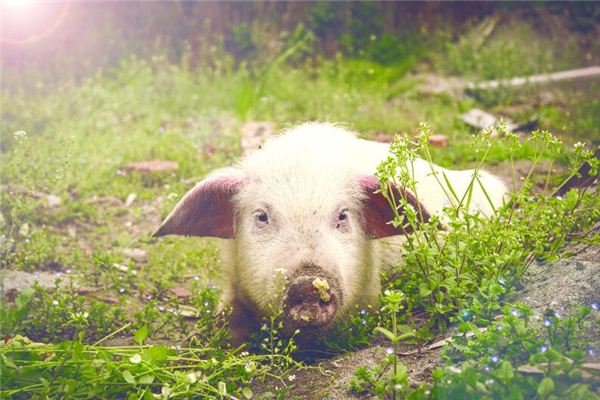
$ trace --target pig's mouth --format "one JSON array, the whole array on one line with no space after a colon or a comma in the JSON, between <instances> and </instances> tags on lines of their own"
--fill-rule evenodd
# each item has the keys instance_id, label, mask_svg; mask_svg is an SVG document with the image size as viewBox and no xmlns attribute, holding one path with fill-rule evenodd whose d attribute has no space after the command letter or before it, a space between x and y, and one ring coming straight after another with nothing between
<instances>
[{"instance_id":1,"label":"pig's mouth","mask_svg":"<svg viewBox=\"0 0 600 400\"><path fill-rule=\"evenodd\" d=\"M340 295L335 289L338 283L330 278L318 276L305 276L297 279L290 284L288 289L285 310L287 318L293 327L305 327L320 328L329 324L334 318L337 312L340 300Z\"/></svg>"}]
</instances>

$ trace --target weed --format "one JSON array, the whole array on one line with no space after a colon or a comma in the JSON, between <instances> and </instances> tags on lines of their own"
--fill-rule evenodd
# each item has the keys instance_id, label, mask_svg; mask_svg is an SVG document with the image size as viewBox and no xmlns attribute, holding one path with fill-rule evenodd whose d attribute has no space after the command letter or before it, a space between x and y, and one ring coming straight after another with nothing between
<instances>
[{"instance_id":1,"label":"weed","mask_svg":"<svg viewBox=\"0 0 600 400\"><path fill-rule=\"evenodd\" d=\"M298 329L285 336L283 330L284 326L283 321L283 308L286 294L285 289L287 285L287 279L282 270L275 271L275 280L274 284L275 294L275 300L269 304L270 308L264 318L259 332L253 334L251 347L263 353L274 356L279 355L284 356L269 359L271 367L281 371L287 370L290 365L292 359L289 357L298 349L293 339L301 332Z\"/></svg>"},{"instance_id":2,"label":"weed","mask_svg":"<svg viewBox=\"0 0 600 400\"><path fill-rule=\"evenodd\" d=\"M415 337L415 333L413 329L406 325L399 325L397 322L397 315L403 308L404 298L404 294L399 291L386 290L383 295L383 306L381 310L390 316L391 331L381 326L376 327L374 332L384 335L392 344L391 348L386 349L387 355L383 360L381 364L370 371L364 368L358 371L350 384L351 388L358 388L367 385L373 385L377 394L390 393L394 400L408 388L408 375L406 367L398 360L397 352L399 343ZM388 374L388 369L391 369Z\"/></svg>"},{"instance_id":3,"label":"weed","mask_svg":"<svg viewBox=\"0 0 600 400\"><path fill-rule=\"evenodd\" d=\"M464 194L457 194L445 176L437 176L438 182L445 192L448 204L442 217L435 215L429 223L422 223L415 212L410 212L405 198L395 200L387 193L387 182L392 181L416 194L412 163L420 152L432 167L431 155L425 141L432 131L423 126L420 144L414 144L406 137L398 138L391 148L391 155L379 168L380 187L395 211L400 205L409 210L407 214L408 223L422 232L407 239L404 245L404 258L406 265L398 269L389 286L403 290L408 299L409 311L423 308L432 319L432 325L444 330L448 315L464 308L475 298L485 299L488 314L493 311L494 299L498 299L513 282L518 281L535 258L556 259L568 236L575 241L577 236L571 237L572 232L585 231L596 221L597 215L591 206L600 201L597 195L574 190L561 200L553 196L557 189L550 190L547 173L543 194L533 194L530 177L541 159L563 157L568 160L570 177L577 173L577 169L584 162L591 162L596 168L598 162L590 151L579 145L570 152L563 151L559 140L546 132L534 132L528 140L537 151L531 156L533 164L520 189L513 172L513 196L507 205L497 210L494 216L485 216L473 211L470 203L472 187L482 185L478 174L490 149L489 132L481 134L473 143L473 152L476 156L475 166L469 190ZM505 142L511 158L520 145L513 134L505 131ZM395 226L404 225L404 216L396 215ZM452 228L448 232L439 230L441 224ZM509 284L497 285L500 279Z\"/></svg>"},{"instance_id":4,"label":"weed","mask_svg":"<svg viewBox=\"0 0 600 400\"><path fill-rule=\"evenodd\" d=\"M435 381L432 393L437 398L491 399L496 398L564 398L583 399L593 397L592 386L584 380L589 374L584 363L586 357L593 357L595 350L589 347L584 338L591 325L598 322L598 314L589 306L578 307L570 316L564 316L550 310L545 316L535 316L528 307L516 304L503 306L502 320L492 322L482 331L467 321L458 326L464 335L457 336L442 356L447 366L434 371L433 376ZM476 334L468 339L464 336L467 331Z\"/></svg>"},{"instance_id":5,"label":"weed","mask_svg":"<svg viewBox=\"0 0 600 400\"><path fill-rule=\"evenodd\" d=\"M409 398L426 398L425 391L437 398L506 398L518 393L526 386L528 391L524 398L537 394L543 398L553 392L566 394L573 392L580 396L589 393L586 386L577 381L568 381L566 385L554 385L551 364L567 359L557 373L566 375L580 367L583 359L581 336L582 321L590 314L590 308L585 308L563 321L552 314L545 319L547 345L540 343L535 328L526 328L531 311L524 306L504 307L504 322L509 325L498 324L485 335L479 333L477 324L487 325L499 311L504 298L535 259L556 260L567 241L597 241L588 230L598 222L600 195L585 190L571 190L563 199L554 196L563 184L551 188L549 184L550 174L544 176L542 193L533 194L531 176L540 160L563 158L568 166L567 180L576 174L583 162L589 163L593 174L597 174L598 160L580 142L568 151L557 138L544 131L535 131L528 140L535 151L531 156L532 166L519 189L513 169L513 194L507 203L488 217L470 210L471 193L474 185L479 185L487 196L479 176L481 167L491 147L489 132L484 132L473 141L473 149L476 160L470 187L465 194L457 193L444 175L435 177L447 196L447 204L442 217L434 215L427 224L418 217L419 209L411 209L406 198L394 199L388 190L388 181L416 192L412 166L419 154L432 166L432 174L436 174L427 145L430 128L422 126L420 143L416 144L407 137L397 137L391 148L391 156L379 166L378 173L382 191L396 215L393 225L406 228L406 220L418 233L407 237L404 246L404 264L395 271L382 298L384 315L389 316L391 330L378 325L373 332L385 335L392 345L389 355L378 365L370 369L362 367L357 370L350 386L353 391L374 393L383 398L396 398L398 392ZM435 371L435 389L410 392L399 392L405 385L406 371L398 367L397 348L399 341L415 337L418 330L398 323L398 314L401 310L410 316L413 312L423 310L429 315L424 331L444 331L450 320L456 319L462 332L475 334L476 340L467 345L452 344L464 357L460 362L477 358L476 348L486 355L488 364L492 359L494 373L489 376L478 375L465 362L458 382L452 372ZM541 357L549 363L542 380L518 377L513 366L525 364L530 358L539 363ZM504 131L504 141L511 158L521 145L516 135ZM557 356L555 351L546 354L549 348L561 348L565 356ZM397 214L401 206L407 216ZM543 356L533 354L541 347ZM443 225L450 227L449 231L439 229Z\"/></svg>"},{"instance_id":6,"label":"weed","mask_svg":"<svg viewBox=\"0 0 600 400\"><path fill-rule=\"evenodd\" d=\"M90 341L96 340L106 335L125 321L125 313L118 307L112 307L103 302L93 300L88 302L84 297L76 294L72 286L59 290L61 280L59 277L56 281L56 288L52 291L43 288L36 284L32 289L22 291L17 295L14 306L8 305L4 299L0 304L1 324L2 328L1 335L5 339L17 334L25 335L35 341L54 342L77 338L80 333L85 334Z\"/></svg>"}]
</instances>

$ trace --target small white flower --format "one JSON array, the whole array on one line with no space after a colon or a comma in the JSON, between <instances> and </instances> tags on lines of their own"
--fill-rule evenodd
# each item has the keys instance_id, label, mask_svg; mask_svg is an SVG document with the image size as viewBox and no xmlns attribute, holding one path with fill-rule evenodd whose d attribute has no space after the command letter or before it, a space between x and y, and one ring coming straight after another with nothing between
<instances>
[{"instance_id":1,"label":"small white flower","mask_svg":"<svg viewBox=\"0 0 600 400\"><path fill-rule=\"evenodd\" d=\"M288 380L291 382L295 381L296 377L294 374L292 374L288 376Z\"/></svg>"},{"instance_id":2,"label":"small white flower","mask_svg":"<svg viewBox=\"0 0 600 400\"><path fill-rule=\"evenodd\" d=\"M142 358L140 354L137 353L130 357L129 361L134 364L139 364L142 360Z\"/></svg>"},{"instance_id":3,"label":"small white flower","mask_svg":"<svg viewBox=\"0 0 600 400\"><path fill-rule=\"evenodd\" d=\"M186 375L188 382L192 384L195 383L196 383L197 379L196 373L195 372L191 372Z\"/></svg>"}]
</instances>

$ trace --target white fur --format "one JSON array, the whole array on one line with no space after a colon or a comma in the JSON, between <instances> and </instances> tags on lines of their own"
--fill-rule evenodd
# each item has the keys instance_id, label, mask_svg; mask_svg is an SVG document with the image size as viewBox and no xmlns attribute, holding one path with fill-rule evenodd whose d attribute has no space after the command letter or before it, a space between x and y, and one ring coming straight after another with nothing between
<instances>
[{"instance_id":1,"label":"white fur","mask_svg":"<svg viewBox=\"0 0 600 400\"><path fill-rule=\"evenodd\" d=\"M344 304L337 316L342 316L348 312L350 307L376 303L380 288L379 274L384 264L383 241L367 239L360 222L361 207L364 196L356 182L356 176L373 175L379 163L388 156L389 145L358 139L354 134L336 126L319 123L308 123L299 126L268 142L262 148L248 155L234 167L217 171L212 176L235 174L247 178L246 184L234 198L236 216L235 239L224 240L222 254L225 271L225 303L235 296L252 301L264 313L274 298L273 289L275 271L280 269L289 275L304 262L311 262L338 273L344 293ZM431 172L430 166L424 160L415 160L414 169L419 200L431 214L440 212L447 202L447 197ZM451 171L435 166L435 171L446 173L459 197L466 192L473 171ZM501 205L506 190L500 180L484 172L481 179L496 207ZM350 229L347 234L332 228L331 222L342 209L348 209ZM475 186L472 204L483 213L491 215L492 209L480 188ZM256 209L268 210L270 217L269 228L262 230L256 229L255 214Z\"/></svg>"}]
</instances>

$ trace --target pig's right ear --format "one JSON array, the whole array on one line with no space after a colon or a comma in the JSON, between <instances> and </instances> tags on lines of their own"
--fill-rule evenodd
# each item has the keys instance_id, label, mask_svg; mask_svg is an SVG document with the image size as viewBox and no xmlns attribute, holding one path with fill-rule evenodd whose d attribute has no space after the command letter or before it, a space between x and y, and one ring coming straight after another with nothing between
<instances>
[{"instance_id":1,"label":"pig's right ear","mask_svg":"<svg viewBox=\"0 0 600 400\"><path fill-rule=\"evenodd\" d=\"M243 184L243 180L235 174L225 175L218 174L218 176L210 177L199 183L184 196L165 220L153 236L158 237L172 234L175 235L229 238L234 237L234 211L231 197L236 194Z\"/></svg>"},{"instance_id":2,"label":"pig's right ear","mask_svg":"<svg viewBox=\"0 0 600 400\"><path fill-rule=\"evenodd\" d=\"M403 227L395 227L390 223L395 217L394 212L384 195L380 191L380 185L377 177L371 175L359 178L360 185L366 196L363 212L363 223L365 231L368 237L374 239L403 234L412 232L412 228L405 217L403 223ZM418 201L415 195L405 189L397 187L391 181L388 188L396 200L405 198L410 206L417 210L417 217L422 221L426 222L430 219L430 215L425 208L423 204ZM405 212L400 208L397 212L401 215Z\"/></svg>"}]
</instances>

